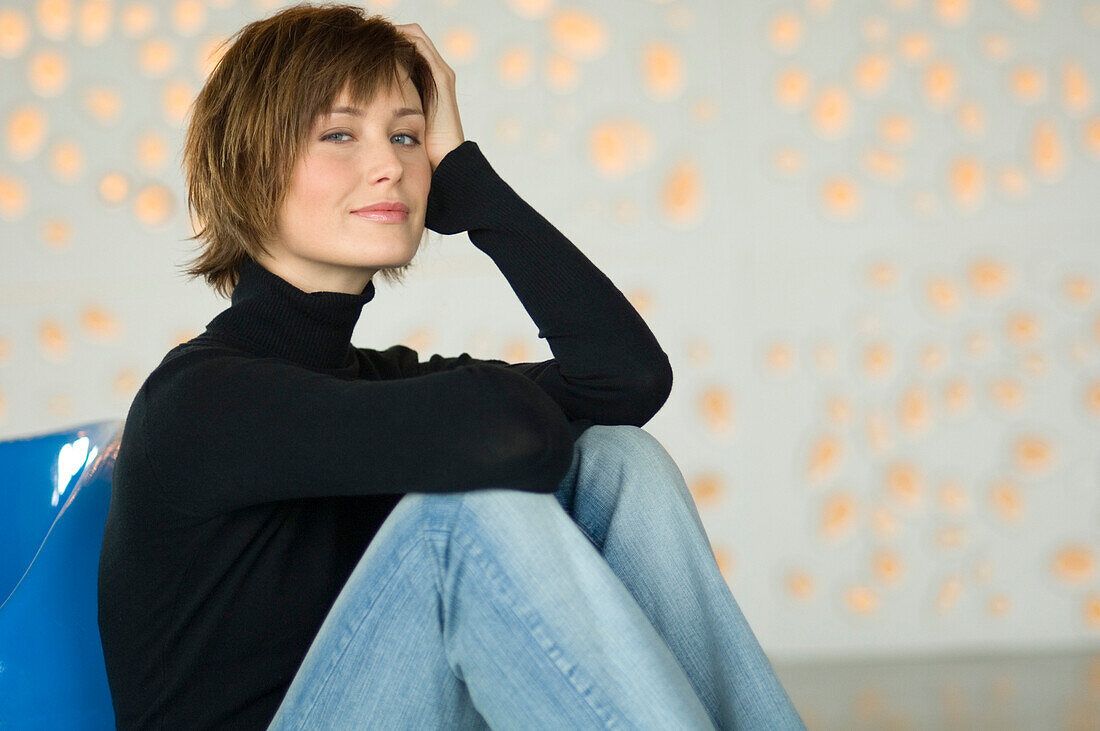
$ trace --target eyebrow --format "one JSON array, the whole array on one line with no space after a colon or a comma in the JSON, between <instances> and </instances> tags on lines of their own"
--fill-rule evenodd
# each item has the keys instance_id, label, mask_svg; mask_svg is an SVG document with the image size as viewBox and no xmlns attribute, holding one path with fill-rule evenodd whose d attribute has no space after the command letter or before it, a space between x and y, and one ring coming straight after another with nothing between
<instances>
[{"instance_id":1,"label":"eyebrow","mask_svg":"<svg viewBox=\"0 0 1100 731\"><path fill-rule=\"evenodd\" d=\"M338 114L348 114L354 116L360 117L364 116L364 112L360 108L346 106L342 106L331 109L327 114L331 116ZM422 110L412 108L404 107L394 110L393 115L393 119L409 116L425 116Z\"/></svg>"}]
</instances>

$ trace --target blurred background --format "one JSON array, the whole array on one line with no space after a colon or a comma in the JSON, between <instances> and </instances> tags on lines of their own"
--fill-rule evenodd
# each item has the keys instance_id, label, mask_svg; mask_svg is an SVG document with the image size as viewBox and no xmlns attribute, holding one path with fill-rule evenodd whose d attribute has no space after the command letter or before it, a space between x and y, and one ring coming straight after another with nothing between
<instances>
[{"instance_id":1,"label":"blurred background","mask_svg":"<svg viewBox=\"0 0 1100 731\"><path fill-rule=\"evenodd\" d=\"M358 4L397 23L418 22L455 72L464 130L508 183L608 274L646 319L671 360L676 378L670 400L646 428L672 453L687 480L728 583L810 728L893 727L1100 728L1100 292L1100 3L1095 0L764 0L736 3L719 0L396 0ZM194 253L179 154L190 103L217 59L214 46L244 25L288 4L253 0L15 0L0 8L0 440L25 437L99 419L124 418L136 390L169 349L197 334L229 303L179 271ZM360 319L352 343L379 349L402 342L420 352L531 362L553 356L498 269L465 237L432 234L403 286L382 284Z\"/></svg>"}]
</instances>

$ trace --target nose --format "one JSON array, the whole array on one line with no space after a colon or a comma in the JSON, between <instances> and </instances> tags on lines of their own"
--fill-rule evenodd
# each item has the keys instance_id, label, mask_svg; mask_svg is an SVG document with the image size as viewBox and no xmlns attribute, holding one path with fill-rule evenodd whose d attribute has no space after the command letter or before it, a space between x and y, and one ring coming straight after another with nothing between
<instances>
[{"instance_id":1,"label":"nose","mask_svg":"<svg viewBox=\"0 0 1100 731\"><path fill-rule=\"evenodd\" d=\"M400 178L403 172L403 165L399 155L392 145L387 144L384 151L368 153L366 165L368 177L373 181L385 178L395 179Z\"/></svg>"}]
</instances>

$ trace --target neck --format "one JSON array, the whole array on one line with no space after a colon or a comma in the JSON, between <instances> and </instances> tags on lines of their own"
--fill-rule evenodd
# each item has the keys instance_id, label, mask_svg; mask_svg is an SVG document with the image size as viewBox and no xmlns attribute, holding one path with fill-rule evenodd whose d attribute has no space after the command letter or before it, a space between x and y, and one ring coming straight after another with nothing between
<instances>
[{"instance_id":1,"label":"neck","mask_svg":"<svg viewBox=\"0 0 1100 731\"><path fill-rule=\"evenodd\" d=\"M258 355L283 358L309 367L333 369L344 367L353 356L350 340L363 306L374 298L375 290L373 281L369 281L359 294L328 291L305 292L247 256L241 263L239 280L232 294L232 304L207 325L208 332L234 340Z\"/></svg>"}]
</instances>

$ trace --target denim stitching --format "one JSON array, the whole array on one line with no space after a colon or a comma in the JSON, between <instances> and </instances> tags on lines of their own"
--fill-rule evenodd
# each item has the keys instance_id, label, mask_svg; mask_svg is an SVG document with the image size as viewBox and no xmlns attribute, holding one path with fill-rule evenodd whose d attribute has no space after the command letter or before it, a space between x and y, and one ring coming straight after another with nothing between
<instances>
[{"instance_id":1,"label":"denim stitching","mask_svg":"<svg viewBox=\"0 0 1100 731\"><path fill-rule=\"evenodd\" d=\"M348 640L344 647L334 657L319 686L320 690L315 694L301 718L297 728L301 729L315 709L318 701L341 659L347 654L348 648L352 645L355 636L369 615L371 610L380 597L385 594L385 588L391 584L394 576L402 566L406 558L416 547L418 543L425 542L423 536L418 536L416 540L411 542L408 549L402 553L394 564L394 568L386 578L381 590L375 592L373 601L367 606L352 630L347 636Z\"/></svg>"},{"instance_id":2,"label":"denim stitching","mask_svg":"<svg viewBox=\"0 0 1100 731\"><path fill-rule=\"evenodd\" d=\"M513 606L509 604L507 609L529 633L532 640L545 651L551 662L559 671L568 684L585 703L590 710L599 718L599 709L594 705L591 697L576 686L572 679L556 663L552 654L539 641L525 619L518 614ZM491 576L496 575L509 582L507 577L495 562L486 559L487 553L478 549L471 550L471 545L462 545L471 559L477 563L481 569ZM609 720L605 721L600 718L605 728L616 728L616 715L613 711ZM452 540L459 540L457 535L452 535ZM541 618L535 606L535 613L541 621Z\"/></svg>"}]
</instances>

